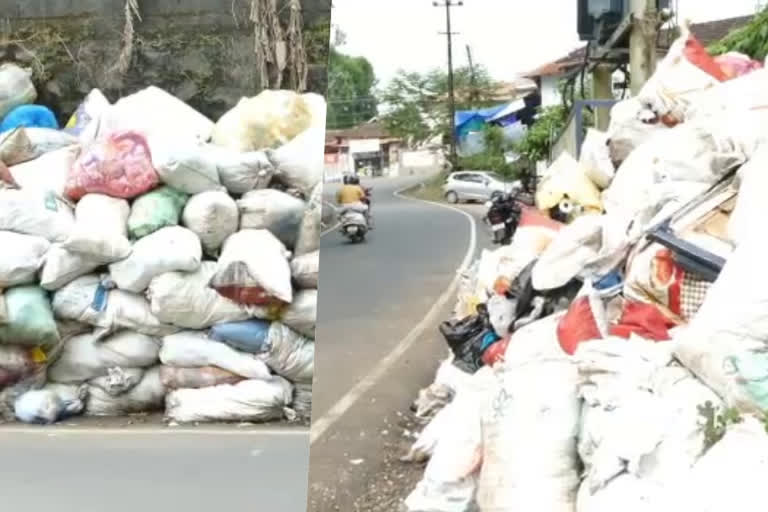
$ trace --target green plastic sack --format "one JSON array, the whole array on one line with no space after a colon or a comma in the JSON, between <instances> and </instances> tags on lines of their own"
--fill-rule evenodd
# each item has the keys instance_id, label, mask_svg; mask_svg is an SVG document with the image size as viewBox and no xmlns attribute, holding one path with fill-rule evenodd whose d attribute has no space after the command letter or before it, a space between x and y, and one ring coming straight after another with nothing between
<instances>
[{"instance_id":1,"label":"green plastic sack","mask_svg":"<svg viewBox=\"0 0 768 512\"><path fill-rule=\"evenodd\" d=\"M183 208L188 198L186 194L167 186L163 186L141 196L134 201L128 221L129 236L133 239L138 239L146 236L164 227L178 225Z\"/></svg>"},{"instance_id":2,"label":"green plastic sack","mask_svg":"<svg viewBox=\"0 0 768 512\"><path fill-rule=\"evenodd\" d=\"M50 347L59 341L59 335L50 301L46 291L35 285L12 287L4 292L5 303L7 311L7 323L0 326L0 342L17 345Z\"/></svg>"}]
</instances>

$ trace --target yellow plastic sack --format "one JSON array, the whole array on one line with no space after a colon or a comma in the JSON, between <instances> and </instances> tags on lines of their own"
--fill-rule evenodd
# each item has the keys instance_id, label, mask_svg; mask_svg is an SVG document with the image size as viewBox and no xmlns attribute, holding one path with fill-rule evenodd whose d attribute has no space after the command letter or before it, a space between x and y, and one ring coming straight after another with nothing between
<instances>
[{"instance_id":1,"label":"yellow plastic sack","mask_svg":"<svg viewBox=\"0 0 768 512\"><path fill-rule=\"evenodd\" d=\"M569 200L582 207L585 213L600 213L604 211L598 187L588 178L574 158L567 153L563 153L549 168L538 188L536 196L536 206L543 211L548 211L558 206L561 202Z\"/></svg>"},{"instance_id":2,"label":"yellow plastic sack","mask_svg":"<svg viewBox=\"0 0 768 512\"><path fill-rule=\"evenodd\" d=\"M255 97L242 99L235 107L223 115L214 128L212 141L215 145L242 152L254 151L278 147L288 142L309 128L312 118L312 113L309 105L303 96L292 91L282 90L265 90Z\"/></svg>"}]
</instances>

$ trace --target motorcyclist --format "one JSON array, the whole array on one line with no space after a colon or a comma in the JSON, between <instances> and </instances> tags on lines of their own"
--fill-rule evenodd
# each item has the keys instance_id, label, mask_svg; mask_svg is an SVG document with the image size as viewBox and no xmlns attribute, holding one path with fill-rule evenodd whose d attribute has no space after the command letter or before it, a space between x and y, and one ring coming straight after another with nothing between
<instances>
[{"instance_id":1,"label":"motorcyclist","mask_svg":"<svg viewBox=\"0 0 768 512\"><path fill-rule=\"evenodd\" d=\"M341 207L342 211L347 208L361 211L364 215L369 228L371 225L366 191L360 186L360 182L358 176L349 176L346 181L337 194L337 202Z\"/></svg>"}]
</instances>

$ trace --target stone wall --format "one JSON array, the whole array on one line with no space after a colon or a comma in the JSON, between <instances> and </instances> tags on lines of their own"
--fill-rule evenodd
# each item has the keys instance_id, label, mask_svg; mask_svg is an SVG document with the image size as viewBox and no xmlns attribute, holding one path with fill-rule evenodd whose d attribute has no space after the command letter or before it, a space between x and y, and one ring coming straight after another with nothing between
<instances>
[{"instance_id":1,"label":"stone wall","mask_svg":"<svg viewBox=\"0 0 768 512\"><path fill-rule=\"evenodd\" d=\"M91 88L99 88L112 100L152 84L167 90L215 120L242 97L258 94L258 81L255 71L253 24L248 21L249 0L138 0L143 19L135 22L134 50L130 70L124 74L115 67L123 45L123 32L125 25L124 0L0 0L0 27L0 62L15 61L33 69L35 81L40 94L40 102L52 107L62 119L67 118ZM304 34L310 65L309 90L325 94L330 12L330 0L302 0L304 15Z\"/></svg>"}]
</instances>

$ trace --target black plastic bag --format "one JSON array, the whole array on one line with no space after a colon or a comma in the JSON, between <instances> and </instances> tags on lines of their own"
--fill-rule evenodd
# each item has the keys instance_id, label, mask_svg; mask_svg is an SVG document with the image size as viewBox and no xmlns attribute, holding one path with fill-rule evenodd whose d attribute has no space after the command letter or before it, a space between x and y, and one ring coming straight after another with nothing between
<instances>
[{"instance_id":1,"label":"black plastic bag","mask_svg":"<svg viewBox=\"0 0 768 512\"><path fill-rule=\"evenodd\" d=\"M490 321L486 306L483 304L477 306L477 313L459 320L454 320L442 322L439 326L440 331L449 346L453 351L479 334L487 330L490 325Z\"/></svg>"},{"instance_id":2,"label":"black plastic bag","mask_svg":"<svg viewBox=\"0 0 768 512\"><path fill-rule=\"evenodd\" d=\"M493 330L486 328L470 339L461 345L452 350L454 354L453 364L460 369L468 373L473 374L483 366L482 356L489 347L499 339Z\"/></svg>"}]
</instances>

